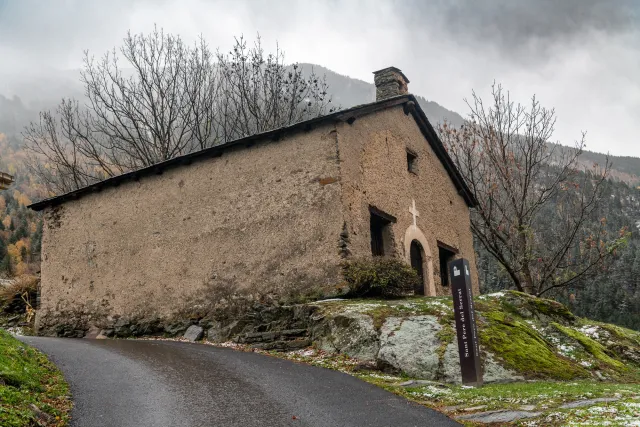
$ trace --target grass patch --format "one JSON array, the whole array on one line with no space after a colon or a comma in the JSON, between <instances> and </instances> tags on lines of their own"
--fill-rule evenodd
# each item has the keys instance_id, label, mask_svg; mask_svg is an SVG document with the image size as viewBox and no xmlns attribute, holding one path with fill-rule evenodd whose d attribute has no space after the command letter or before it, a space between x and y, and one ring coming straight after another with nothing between
<instances>
[{"instance_id":1,"label":"grass patch","mask_svg":"<svg viewBox=\"0 0 640 427\"><path fill-rule=\"evenodd\" d=\"M519 425L528 426L554 426L559 425L576 426L602 426L623 427L636 426L640 425L640 402L636 398L632 399L624 399L617 401L597 404L586 407L560 411L554 411L532 420L528 423L522 423Z\"/></svg>"},{"instance_id":2,"label":"grass patch","mask_svg":"<svg viewBox=\"0 0 640 427\"><path fill-rule=\"evenodd\" d=\"M68 424L71 405L68 386L57 368L40 352L22 343L3 330L0 330L0 425L5 427L37 426L36 414L31 405L35 406L49 417L47 420L39 419L40 425L55 426L64 426Z\"/></svg>"},{"instance_id":3,"label":"grass patch","mask_svg":"<svg viewBox=\"0 0 640 427\"><path fill-rule=\"evenodd\" d=\"M565 327L554 322L553 326L569 337L577 341L591 354L600 361L618 370L625 370L626 368L623 363L609 356L604 346L583 334L573 329Z\"/></svg>"},{"instance_id":4,"label":"grass patch","mask_svg":"<svg viewBox=\"0 0 640 427\"><path fill-rule=\"evenodd\" d=\"M542 336L528 325L514 317L501 312L483 312L486 321L479 335L482 345L486 346L491 352L503 361L506 367L521 373L530 378L572 379L578 377L588 377L589 373L583 368L556 354Z\"/></svg>"},{"instance_id":5,"label":"grass patch","mask_svg":"<svg viewBox=\"0 0 640 427\"><path fill-rule=\"evenodd\" d=\"M324 314L331 314L344 311L347 312L356 312L369 315L373 317L377 317L384 320L388 317L403 317L423 315L433 315L440 316L445 314L449 314L453 315L453 306L450 298L442 297L408 297L403 299L393 300L371 299L352 299L336 301L331 301L319 304Z\"/></svg>"},{"instance_id":6,"label":"grass patch","mask_svg":"<svg viewBox=\"0 0 640 427\"><path fill-rule=\"evenodd\" d=\"M640 332L629 329L612 324L603 323L601 322L589 321L590 324L596 325L605 330L613 336L620 342L623 344L630 346L640 347Z\"/></svg>"},{"instance_id":7,"label":"grass patch","mask_svg":"<svg viewBox=\"0 0 640 427\"><path fill-rule=\"evenodd\" d=\"M473 388L458 386L451 386L441 390L433 385L428 385L421 387L405 387L405 393L412 399L436 408L448 407L461 405L465 408L483 405L488 405L481 410L506 409L516 409L524 405L532 405L537 410L545 410L555 408L567 402L605 397L635 397L640 395L640 385L596 382L583 380L571 382L535 381L500 384L490 384L477 388Z\"/></svg>"},{"instance_id":8,"label":"grass patch","mask_svg":"<svg viewBox=\"0 0 640 427\"><path fill-rule=\"evenodd\" d=\"M620 426L635 425L640 419L640 385L587 381L560 382L550 381L533 381L502 384L491 384L478 388L455 386L433 383L406 387L398 385L405 379L380 374L352 372L357 377L417 403L433 408L453 417L478 412L497 410L526 410L543 413L539 417L501 425L554 426L561 425L603 425ZM592 404L586 407L567 409L558 409L561 405L569 402L589 400L603 397L620 399L614 402ZM477 423L461 421L465 425L477 427Z\"/></svg>"}]
</instances>

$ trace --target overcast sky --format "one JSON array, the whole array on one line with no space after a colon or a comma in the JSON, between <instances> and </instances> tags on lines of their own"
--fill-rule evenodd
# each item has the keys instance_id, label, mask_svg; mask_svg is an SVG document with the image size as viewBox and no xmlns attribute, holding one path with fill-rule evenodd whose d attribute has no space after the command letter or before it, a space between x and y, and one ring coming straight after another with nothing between
<instances>
[{"instance_id":1,"label":"overcast sky","mask_svg":"<svg viewBox=\"0 0 640 427\"><path fill-rule=\"evenodd\" d=\"M269 49L279 41L289 61L318 63L342 74L373 82L371 71L391 65L401 68L411 81L409 90L466 116L465 97L470 97L472 88L484 95L494 79L510 90L512 98L525 102L535 93L543 105L556 108L558 119L555 138L565 145L571 144L586 129L588 150L640 157L640 0L503 0L487 1L465 0L366 1L352 0L299 1L115 0L53 0L45 2L26 0L0 0L0 72L27 76L53 69L78 68L84 48L98 55L119 44L126 31L147 32L157 23L166 30L191 40L201 33L213 47L230 48L234 35L254 36L258 31Z\"/></svg>"}]
</instances>

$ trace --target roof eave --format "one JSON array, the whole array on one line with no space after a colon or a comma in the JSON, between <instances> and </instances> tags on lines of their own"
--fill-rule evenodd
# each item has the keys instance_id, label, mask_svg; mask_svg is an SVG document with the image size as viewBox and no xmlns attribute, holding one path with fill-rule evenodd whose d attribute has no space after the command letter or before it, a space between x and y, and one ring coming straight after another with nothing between
<instances>
[{"instance_id":1,"label":"roof eave","mask_svg":"<svg viewBox=\"0 0 640 427\"><path fill-rule=\"evenodd\" d=\"M445 168L458 191L470 208L478 206L478 202L474 195L467 185L445 148L437 133L429 121L426 115L420 106L417 100L413 95L409 95L414 103L414 107L411 111L425 138L430 144L436 155Z\"/></svg>"}]
</instances>

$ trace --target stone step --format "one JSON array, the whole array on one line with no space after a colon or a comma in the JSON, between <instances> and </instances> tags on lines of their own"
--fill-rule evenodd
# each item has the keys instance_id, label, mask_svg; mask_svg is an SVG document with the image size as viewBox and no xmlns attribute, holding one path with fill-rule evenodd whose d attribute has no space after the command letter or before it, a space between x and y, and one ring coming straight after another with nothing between
<instances>
[{"instance_id":1,"label":"stone step","mask_svg":"<svg viewBox=\"0 0 640 427\"><path fill-rule=\"evenodd\" d=\"M282 340L270 342L255 343L250 346L253 348L264 350L271 350L288 351L297 350L311 346L312 342L309 338L298 338L293 340Z\"/></svg>"},{"instance_id":2,"label":"stone step","mask_svg":"<svg viewBox=\"0 0 640 427\"><path fill-rule=\"evenodd\" d=\"M307 329L288 329L290 330L245 333L236 338L236 342L245 344L268 343L279 341L284 341L294 339L301 337L305 337L309 334Z\"/></svg>"}]
</instances>

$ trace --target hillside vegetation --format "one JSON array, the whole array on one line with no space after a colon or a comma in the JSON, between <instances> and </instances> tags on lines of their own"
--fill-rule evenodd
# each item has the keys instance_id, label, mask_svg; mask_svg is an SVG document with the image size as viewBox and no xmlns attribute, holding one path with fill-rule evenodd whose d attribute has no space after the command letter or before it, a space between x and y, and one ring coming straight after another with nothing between
<instances>
[{"instance_id":1,"label":"hillside vegetation","mask_svg":"<svg viewBox=\"0 0 640 427\"><path fill-rule=\"evenodd\" d=\"M557 300L567 305L576 315L616 324L640 331L640 255L640 190L619 181L609 180L602 191L608 196L594 214L594 218L603 220L608 235L617 237L622 229L630 232L626 245L617 251L610 265L593 273L571 286L547 293L545 297ZM510 288L512 284L506 274L491 255L487 253L481 245L476 244L476 249L482 294ZM542 221L548 220L543 216Z\"/></svg>"},{"instance_id":2,"label":"hillside vegetation","mask_svg":"<svg viewBox=\"0 0 640 427\"><path fill-rule=\"evenodd\" d=\"M5 331L0 329L0 425L4 427L49 426L64 426L68 424L71 405L68 386L59 370L40 352L20 342Z\"/></svg>"},{"instance_id":3,"label":"hillside vegetation","mask_svg":"<svg viewBox=\"0 0 640 427\"><path fill-rule=\"evenodd\" d=\"M29 173L25 164L26 154L21 143L21 139L0 133L0 170L8 173L14 176L15 182L9 189L0 192L0 278L32 273L39 270L39 257L42 233L42 225L41 216L27 208L31 202L47 196L46 190Z\"/></svg>"}]
</instances>

